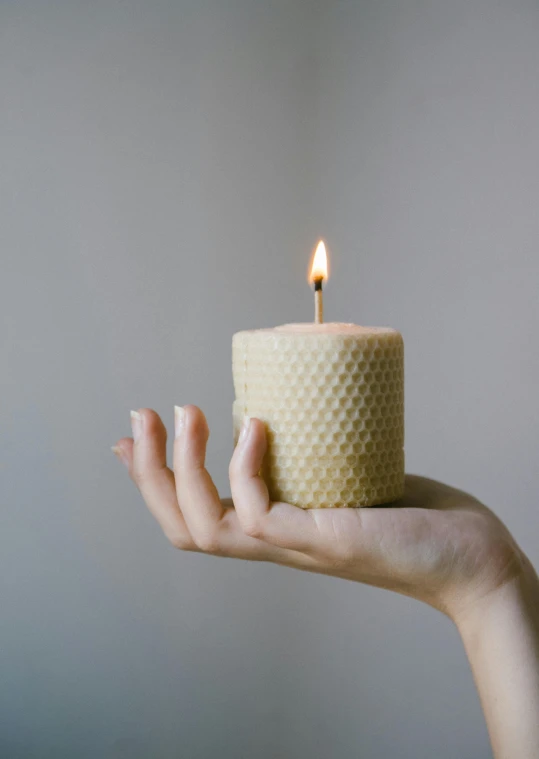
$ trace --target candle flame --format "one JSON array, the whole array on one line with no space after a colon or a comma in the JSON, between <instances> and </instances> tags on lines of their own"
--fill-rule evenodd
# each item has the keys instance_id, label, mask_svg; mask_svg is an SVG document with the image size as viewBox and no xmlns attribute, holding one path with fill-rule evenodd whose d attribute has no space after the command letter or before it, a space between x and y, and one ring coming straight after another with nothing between
<instances>
[{"instance_id":1,"label":"candle flame","mask_svg":"<svg viewBox=\"0 0 539 759\"><path fill-rule=\"evenodd\" d=\"M317 280L327 281L328 277L328 263L325 245L323 240L320 240L318 244L313 258L309 276L309 281L312 285Z\"/></svg>"}]
</instances>

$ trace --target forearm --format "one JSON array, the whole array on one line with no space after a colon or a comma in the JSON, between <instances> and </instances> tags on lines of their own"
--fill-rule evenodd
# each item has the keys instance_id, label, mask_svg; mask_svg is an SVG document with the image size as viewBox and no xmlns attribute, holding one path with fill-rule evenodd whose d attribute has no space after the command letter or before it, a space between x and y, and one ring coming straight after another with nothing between
<instances>
[{"instance_id":1,"label":"forearm","mask_svg":"<svg viewBox=\"0 0 539 759\"><path fill-rule=\"evenodd\" d=\"M522 575L509 582L480 602L457 623L475 679L496 759L537 759L539 755L539 580L531 565L525 560L526 568Z\"/></svg>"}]
</instances>

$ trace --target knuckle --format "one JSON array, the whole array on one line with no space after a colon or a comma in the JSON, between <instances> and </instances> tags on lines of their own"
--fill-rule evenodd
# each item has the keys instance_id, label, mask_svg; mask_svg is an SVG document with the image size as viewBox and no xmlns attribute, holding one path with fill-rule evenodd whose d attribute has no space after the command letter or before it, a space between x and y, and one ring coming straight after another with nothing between
<instances>
[{"instance_id":1,"label":"knuckle","mask_svg":"<svg viewBox=\"0 0 539 759\"><path fill-rule=\"evenodd\" d=\"M133 480L139 489L144 485L147 479L147 474L144 470L139 467L134 467L132 474Z\"/></svg>"},{"instance_id":2,"label":"knuckle","mask_svg":"<svg viewBox=\"0 0 539 759\"><path fill-rule=\"evenodd\" d=\"M196 537L196 544L201 551L208 554L218 554L220 551L221 544L218 533L213 530L208 530Z\"/></svg>"},{"instance_id":3,"label":"knuckle","mask_svg":"<svg viewBox=\"0 0 539 759\"><path fill-rule=\"evenodd\" d=\"M133 469L133 479L139 488L149 485L155 482L166 468L166 465L159 466L148 463L135 465Z\"/></svg>"},{"instance_id":4,"label":"knuckle","mask_svg":"<svg viewBox=\"0 0 539 759\"><path fill-rule=\"evenodd\" d=\"M243 528L244 533L248 536L257 539L263 538L265 530L264 531L264 526L261 520L250 520L244 523Z\"/></svg>"},{"instance_id":5,"label":"knuckle","mask_svg":"<svg viewBox=\"0 0 539 759\"><path fill-rule=\"evenodd\" d=\"M179 550L186 551L194 550L195 548L194 544L190 536L182 532L180 533L174 533L167 535L167 537L172 546Z\"/></svg>"}]
</instances>

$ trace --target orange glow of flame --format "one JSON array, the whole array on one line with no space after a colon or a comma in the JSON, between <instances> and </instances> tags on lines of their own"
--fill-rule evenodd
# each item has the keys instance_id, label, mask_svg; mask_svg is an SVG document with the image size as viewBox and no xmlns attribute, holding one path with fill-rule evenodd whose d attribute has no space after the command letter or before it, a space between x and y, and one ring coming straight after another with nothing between
<instances>
[{"instance_id":1,"label":"orange glow of flame","mask_svg":"<svg viewBox=\"0 0 539 759\"><path fill-rule=\"evenodd\" d=\"M308 280L312 284L317 280L327 281L328 277L328 260L325 245L323 240L320 240L318 244L313 257Z\"/></svg>"}]
</instances>

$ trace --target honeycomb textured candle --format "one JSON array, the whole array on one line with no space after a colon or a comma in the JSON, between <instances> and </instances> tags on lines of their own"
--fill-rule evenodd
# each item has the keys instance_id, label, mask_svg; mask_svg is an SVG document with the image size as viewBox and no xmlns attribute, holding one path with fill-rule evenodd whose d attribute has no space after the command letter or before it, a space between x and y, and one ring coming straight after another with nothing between
<instances>
[{"instance_id":1,"label":"honeycomb textured candle","mask_svg":"<svg viewBox=\"0 0 539 759\"><path fill-rule=\"evenodd\" d=\"M369 328L348 324L329 323L287 325L271 329L238 332L233 336L233 373L236 399L233 408L235 441L244 415L258 417L267 424L268 448L262 471L272 500L285 501L304 508L369 506L394 501L403 495L404 485L403 340L398 332L388 328Z\"/></svg>"}]
</instances>

